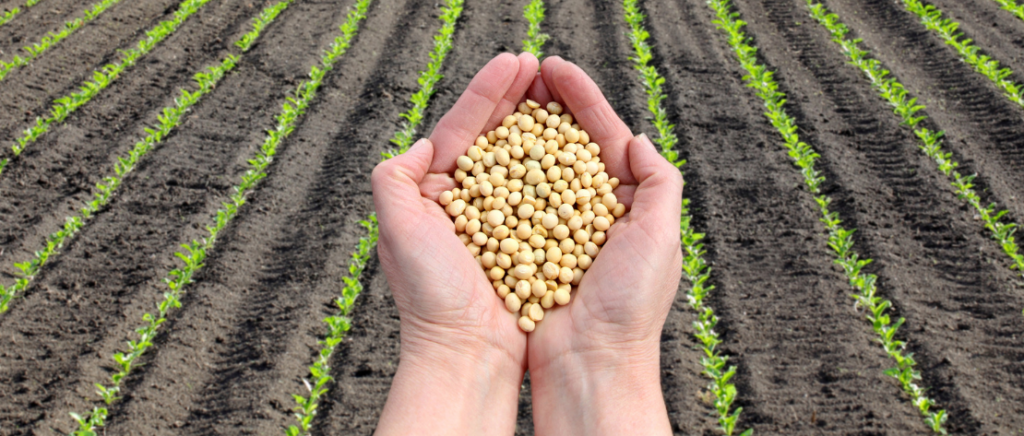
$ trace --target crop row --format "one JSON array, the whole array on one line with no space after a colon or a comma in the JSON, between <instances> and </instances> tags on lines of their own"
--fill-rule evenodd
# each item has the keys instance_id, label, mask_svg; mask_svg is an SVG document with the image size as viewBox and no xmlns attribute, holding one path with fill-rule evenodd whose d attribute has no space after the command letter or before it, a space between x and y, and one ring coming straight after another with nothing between
<instances>
[{"instance_id":1,"label":"crop row","mask_svg":"<svg viewBox=\"0 0 1024 436\"><path fill-rule=\"evenodd\" d=\"M351 321L348 317L363 289L360 279L371 254L378 241L378 224L375 214L371 213L361 224L367 231L367 236L361 237L357 245L356 251L351 254L352 259L347 276L342 278L345 284L335 304L338 308L337 314L324 319L328 330L323 340L318 341L321 347L309 369L309 378L303 378L307 393L291 395L297 404L295 408L298 425L289 426L285 432L287 436L308 436L321 397L328 392L327 384L331 382L329 362L337 346L351 327ZM417 128L422 122L424 114L435 91L434 87L443 77L441 71L444 61L452 46L457 21L462 14L464 0L448 0L439 17L442 23L434 41L427 69L421 72L417 81L421 88L409 98L414 106L400 116L405 120L401 129L396 132L390 142L399 148L382 154L382 161L403 153L411 146Z\"/></svg>"},{"instance_id":2,"label":"crop row","mask_svg":"<svg viewBox=\"0 0 1024 436\"><path fill-rule=\"evenodd\" d=\"M680 226L682 247L684 255L682 267L684 277L691 286L687 294L689 304L698 316L698 320L693 322L694 335L702 343L704 355L701 359L703 374L713 380L708 388L714 395L714 404L720 429L728 436L733 434L742 410L741 406L731 410L737 395L737 388L730 381L737 371L737 367L728 365L729 356L716 349L723 341L714 329L718 321L713 309L705 303L705 299L715 286L709 283L711 270L704 258L705 250L701 242L705 235L695 231L691 224L692 216L689 211L690 199L683 197ZM679 139L673 131L674 127L668 120L668 114L662 103L667 97L662 87L665 80L651 63L653 56L652 47L646 42L650 36L643 23L645 16L641 11L637 0L623 0L625 20L630 28L629 37L635 53L631 58L648 97L647 101L652 122L659 135L652 140L660 146L660 154L677 167L682 167L686 162L675 149ZM753 435L753 429L742 432L742 436Z\"/></svg>"},{"instance_id":3,"label":"crop row","mask_svg":"<svg viewBox=\"0 0 1024 436\"><path fill-rule=\"evenodd\" d=\"M933 5L926 4L918 0L900 0L906 9L918 16L927 28L937 33L945 43L955 48L961 59L966 63L972 66L974 70L988 78L1002 90L1007 98L1024 108L1024 87L1010 79L1012 72L1009 68L1000 68L1000 63L988 55L982 54L981 49L973 44L973 40L964 37L963 33L958 33L959 23L947 18L942 18L942 12Z\"/></svg>"},{"instance_id":4,"label":"crop row","mask_svg":"<svg viewBox=\"0 0 1024 436\"><path fill-rule=\"evenodd\" d=\"M175 106L164 107L156 125L145 129L147 136L136 144L125 157L119 157L114 167L114 174L105 176L97 183L93 192L93 199L84 205L77 216L67 217L62 228L48 236L43 247L35 252L31 259L13 264L20 274L13 284L6 286L0 283L0 313L6 313L12 300L27 289L41 269L53 255L57 254L65 242L74 237L92 216L106 206L127 175L135 168L139 160L164 139L179 123L181 117L204 96L214 89L224 73L231 70L238 58L234 56L229 56L219 65L194 75L200 89L192 92L183 89L180 96L175 99ZM255 28L238 42L243 54L249 47L240 45L244 41L251 41L258 37L266 23L276 17L275 7L268 7L254 22ZM2 171L5 160L0 166Z\"/></svg>"},{"instance_id":5,"label":"crop row","mask_svg":"<svg viewBox=\"0 0 1024 436\"><path fill-rule=\"evenodd\" d=\"M902 124L910 128L921 141L919 148L935 161L940 172L950 179L958 198L972 206L984 225L1012 262L1010 268L1024 273L1024 257L1015 241L1014 233L1019 225L1012 222L1005 223L1000 221L1009 212L1005 210L997 210L997 205L993 203L985 206L977 192L973 188L973 181L976 175L963 175L956 171L960 164L953 159L951 152L943 151L941 139L945 133L941 131L934 131L919 125L927 119L926 115L914 116L925 109L924 105L917 104L917 99L910 96L905 87L883 67L880 61L871 58L869 52L860 48L861 40L847 37L851 30L839 20L838 15L829 12L824 5L811 0L807 0L812 16L831 33L833 41L839 45L852 64L859 68L882 97L892 106L894 113L901 118Z\"/></svg>"},{"instance_id":6,"label":"crop row","mask_svg":"<svg viewBox=\"0 0 1024 436\"><path fill-rule=\"evenodd\" d=\"M287 97L281 112L275 117L277 124L268 134L255 158L249 161L250 167L244 174L240 184L234 187L234 192L217 213L213 225L207 227L209 236L183 245L184 251L175 254L185 263L183 267L171 271L165 281L169 289L164 294L164 299L157 305L157 312L143 314L145 324L135 329L140 339L128 341L128 351L116 353L113 358L119 371L112 375L110 386L96 384L99 393L107 405L120 398L121 384L130 373L137 360L151 347L160 325L166 321L170 309L181 307L181 298L187 285L193 282L192 278L197 271L203 267L208 251L214 247L217 236L237 214L239 209L245 202L245 196L265 177L279 145L292 131L313 99L325 76L344 53L358 30L359 23L365 16L370 0L363 0L350 11L347 20L340 28L341 34L336 38L322 56L320 65L311 67L308 80L299 85L293 97ZM266 26L293 1L286 0L265 8L254 21L254 29L236 43L241 48L248 48ZM96 407L90 414L71 414L78 422L79 428L74 435L94 435L97 428L104 425L107 415L106 407ZM221 75L233 67L238 58L232 55L223 61Z\"/></svg>"},{"instance_id":7,"label":"crop row","mask_svg":"<svg viewBox=\"0 0 1024 436\"><path fill-rule=\"evenodd\" d=\"M0 16L0 26L4 25L10 21L15 17L22 12L21 7L14 7L9 11ZM25 10L30 8L39 2L41 0L27 0L24 6Z\"/></svg>"},{"instance_id":8,"label":"crop row","mask_svg":"<svg viewBox=\"0 0 1024 436\"><path fill-rule=\"evenodd\" d=\"M92 21L108 9L122 0L103 0L86 9L84 13L84 18L78 18L64 23L63 28L58 32L50 32L38 42L23 48L29 54L26 56L17 55L9 62L0 61L0 82L4 79L11 70L29 65L30 62L52 47L68 37L86 24Z\"/></svg>"},{"instance_id":9,"label":"crop row","mask_svg":"<svg viewBox=\"0 0 1024 436\"><path fill-rule=\"evenodd\" d=\"M999 4L1002 9L1009 11L1015 15L1018 19L1024 20L1024 5L1017 4L1015 0L992 0Z\"/></svg>"},{"instance_id":10,"label":"crop row","mask_svg":"<svg viewBox=\"0 0 1024 436\"><path fill-rule=\"evenodd\" d=\"M896 367L887 369L884 373L895 378L933 431L945 434L943 426L947 419L945 410L931 411L936 403L925 395L925 390L917 382L921 377L911 353L904 353L907 343L896 338L897 330L906 321L902 318L894 321L889 313L891 302L878 295L876 275L863 272L864 267L870 263L871 259L861 259L854 250L853 231L844 228L837 212L830 211L831 198L820 191L825 178L814 166L819 156L810 145L800 140L796 120L785 112L786 94L780 90L772 72L757 59L757 50L742 30L746 23L739 19L739 12L733 12L729 0L710 0L708 4L718 16L713 23L724 32L741 65L748 73L744 78L748 87L752 87L763 101L767 110L765 114L782 137L789 156L800 170L808 189L818 206L828 233L828 245L837 255L835 262L843 268L849 282L857 291L853 296L857 306L867 310L866 316L885 351L896 363Z\"/></svg>"},{"instance_id":11,"label":"crop row","mask_svg":"<svg viewBox=\"0 0 1024 436\"><path fill-rule=\"evenodd\" d=\"M543 56L543 46L549 38L549 35L542 32L541 27L545 14L545 8L543 0L531 0L524 8L524 16L528 22L527 37L522 42L522 51L531 53L539 59Z\"/></svg>"},{"instance_id":12,"label":"crop row","mask_svg":"<svg viewBox=\"0 0 1024 436\"><path fill-rule=\"evenodd\" d=\"M54 125L62 122L70 115L116 81L125 71L135 65L137 61L150 52L161 42L178 30L183 23L211 0L183 0L175 12L172 19L163 21L146 32L146 37L138 42L137 47L121 52L121 60L117 63L105 65L102 69L93 72L92 79L84 82L79 91L55 100L48 115L44 117L37 117L34 125L28 128L12 147L15 157L21 154L28 145L34 142ZM10 159L0 159L0 175Z\"/></svg>"}]
</instances>

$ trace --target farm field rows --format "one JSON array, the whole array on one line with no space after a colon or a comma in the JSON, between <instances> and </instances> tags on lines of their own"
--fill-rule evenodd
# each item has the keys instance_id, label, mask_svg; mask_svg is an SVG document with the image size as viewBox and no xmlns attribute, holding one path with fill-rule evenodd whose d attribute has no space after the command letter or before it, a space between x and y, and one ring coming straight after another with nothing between
<instances>
[{"instance_id":1,"label":"farm field rows","mask_svg":"<svg viewBox=\"0 0 1024 436\"><path fill-rule=\"evenodd\" d=\"M955 435L1024 434L1024 274L994 223L1024 223L1024 107L1006 96L1024 81L1024 23L1009 0L711 0L445 0L294 0L281 2L247 50L236 45L272 0L144 0L111 2L108 9L0 80L0 159L10 159L0 174L0 284L12 298L0 321L0 435L71 433L95 410L104 409L100 434L308 434L372 434L399 361L399 317L375 252L376 226L369 177L375 165L428 134L482 66L498 53L528 49L575 61L593 77L628 127L648 134L685 173L687 206L681 224L689 262L662 335L662 384L674 432L679 435L760 434L930 434L932 427ZM6 60L82 13L87 4L66 0L0 1L0 60ZM20 150L17 141L61 100L138 44L186 3L196 7L131 66ZM850 57L811 13L816 4L845 24L863 51L916 101L896 107ZM1005 72L993 81L912 11L912 4L933 5ZM123 378L110 384L139 329L164 298L176 301ZM802 156L817 172L796 168L765 101L775 99L797 128ZM885 373L896 364L878 338L903 319L889 347L915 359L903 374L932 404L911 401L910 386ZM37 258L53 234L71 224L75 234L48 250L28 281L18 263ZM864 320L881 301L856 300L870 275L872 293L891 303L888 322ZM521 392L517 434L533 434L528 375ZM975 200L959 198L953 175L939 170L945 159L971 180ZM304 422L296 421L294 395L312 397L306 380L326 390L314 393ZM922 152L921 128L943 133L938 151ZM735 12L745 39L730 39L721 11ZM834 261L852 254L873 261L852 274ZM835 219L831 237L816 196L827 195ZM190 241L203 252L185 256L198 265L193 274L178 255ZM145 150L126 173L124 158L143 141ZM108 405L94 384L120 387ZM73 225L98 192L113 192ZM743 65L734 47L758 48ZM759 64L774 75L746 77ZM716 323L697 315L712 307ZM804 183L823 177L816 193ZM893 111L922 105L910 116ZM219 65L216 77L195 79ZM980 214L1007 212L987 222ZM724 359L704 361L710 350ZM332 68L321 70L333 49ZM829 246L843 240L854 250ZM909 127L907 117L927 117Z\"/></svg>"}]
</instances>

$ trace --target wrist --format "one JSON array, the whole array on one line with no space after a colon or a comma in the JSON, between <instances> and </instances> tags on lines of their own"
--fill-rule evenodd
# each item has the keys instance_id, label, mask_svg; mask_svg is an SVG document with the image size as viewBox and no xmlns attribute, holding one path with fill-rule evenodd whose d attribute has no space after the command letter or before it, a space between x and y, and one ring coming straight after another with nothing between
<instances>
[{"instance_id":1,"label":"wrist","mask_svg":"<svg viewBox=\"0 0 1024 436\"><path fill-rule=\"evenodd\" d=\"M510 434L514 432L518 403L518 397L524 371L521 364L510 359L508 353L493 347L463 348L435 342L403 339L398 370L394 378L376 435L396 435L419 434L425 429L431 429L426 433L439 435L494 434Z\"/></svg>"},{"instance_id":2,"label":"wrist","mask_svg":"<svg viewBox=\"0 0 1024 436\"><path fill-rule=\"evenodd\" d=\"M653 435L672 434L660 384L660 366L659 343L628 348L596 347L564 353L535 368L531 365L531 385L533 397L534 422L537 435L604 435L637 434Z\"/></svg>"}]
</instances>

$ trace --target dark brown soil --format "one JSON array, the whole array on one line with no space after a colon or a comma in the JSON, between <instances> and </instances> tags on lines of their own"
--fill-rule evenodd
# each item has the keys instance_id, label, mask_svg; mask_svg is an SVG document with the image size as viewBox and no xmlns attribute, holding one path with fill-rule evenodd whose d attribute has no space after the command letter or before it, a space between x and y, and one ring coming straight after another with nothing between
<instances>
[{"instance_id":1,"label":"dark brown soil","mask_svg":"<svg viewBox=\"0 0 1024 436\"><path fill-rule=\"evenodd\" d=\"M113 406L106 434L277 434L293 420L291 393L299 393L352 251L363 231L357 222L373 210L368 176L397 127L431 49L439 10L435 2L407 0L372 4L362 29L234 223L228 228L141 366L125 384L125 398ZM642 1L658 70L666 77L667 105L686 157L687 190L698 230L705 233L715 290L711 297L730 362L737 365L741 428L753 427L757 434L905 435L928 432L896 383L881 372L890 365L826 245L818 211L743 76L703 0ZM735 0L764 62L775 70L805 139L819 151L829 195L880 279L880 290L908 322L902 330L933 397L951 413L951 434L991 435L1024 433L1024 289L1003 254L890 110L811 18L803 0ZM200 236L257 148L287 92L296 86L343 21L351 0L296 0L233 71L129 177L108 209L91 221L0 319L0 435L68 433L72 428L67 412L87 410L96 404L93 383L107 380L115 353L163 292L162 278L178 264L173 256L179 245ZM264 1L214 0L109 89L12 161L0 179L0 279L9 284L14 262L23 260L89 196L92 187L199 69L222 58ZM1024 221L1024 112L899 6L888 0L826 2L928 109L930 127L947 131L946 145L977 179L982 196L1010 210L1010 219ZM335 380L314 424L318 434L372 434L398 363L398 314L375 256L363 277L366 288L353 315L354 326L332 363ZM177 0L125 1L45 55L0 83L0 139L6 144L36 116L175 9ZM653 133L619 2L611 0L550 0L543 28L552 37L544 52L574 60L591 74L633 130ZM469 1L459 22L455 43L420 133L426 135L485 62L498 53L517 50L526 34L521 0ZM675 434L720 435L702 374L684 283L662 334L662 383ZM936 0L976 43L1024 78L1024 24L989 0ZM48 0L0 29L2 57L78 11L77 2ZM533 434L528 378L521 396L518 434Z\"/></svg>"}]
</instances>

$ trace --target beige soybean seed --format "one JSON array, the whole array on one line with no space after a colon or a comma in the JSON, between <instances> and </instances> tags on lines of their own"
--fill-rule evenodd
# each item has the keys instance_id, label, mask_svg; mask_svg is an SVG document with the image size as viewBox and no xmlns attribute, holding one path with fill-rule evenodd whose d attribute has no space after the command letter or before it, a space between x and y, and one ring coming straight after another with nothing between
<instances>
[{"instance_id":1,"label":"beige soybean seed","mask_svg":"<svg viewBox=\"0 0 1024 436\"><path fill-rule=\"evenodd\" d=\"M569 228L565 225L560 224L554 227L553 234L554 237L559 240L563 240L569 237L570 232Z\"/></svg>"},{"instance_id":2,"label":"beige soybean seed","mask_svg":"<svg viewBox=\"0 0 1024 436\"><path fill-rule=\"evenodd\" d=\"M580 139L580 132L574 128L569 128L565 133L565 138L568 143L577 143Z\"/></svg>"},{"instance_id":3,"label":"beige soybean seed","mask_svg":"<svg viewBox=\"0 0 1024 436\"><path fill-rule=\"evenodd\" d=\"M577 266L583 270L587 270L592 264L593 260L589 255L583 254L577 257Z\"/></svg>"},{"instance_id":4,"label":"beige soybean seed","mask_svg":"<svg viewBox=\"0 0 1024 436\"><path fill-rule=\"evenodd\" d=\"M459 156L457 159L457 165L459 169L467 172L473 169L474 163L473 159L467 156Z\"/></svg>"},{"instance_id":5,"label":"beige soybean seed","mask_svg":"<svg viewBox=\"0 0 1024 436\"><path fill-rule=\"evenodd\" d=\"M535 121L533 117L529 115L524 115L519 118L518 122L518 126L522 131L527 132L532 131L534 127Z\"/></svg>"},{"instance_id":6,"label":"beige soybean seed","mask_svg":"<svg viewBox=\"0 0 1024 436\"><path fill-rule=\"evenodd\" d=\"M528 99L525 102L528 108L536 110L536 109L540 108L540 104L538 102Z\"/></svg>"},{"instance_id":7,"label":"beige soybean seed","mask_svg":"<svg viewBox=\"0 0 1024 436\"><path fill-rule=\"evenodd\" d=\"M554 115L547 117L545 124L546 127L549 128L557 129L560 125L561 123L561 119L557 116L552 116Z\"/></svg>"},{"instance_id":8,"label":"beige soybean seed","mask_svg":"<svg viewBox=\"0 0 1024 436\"><path fill-rule=\"evenodd\" d=\"M543 309L549 309L554 306L554 291L546 291L543 297L541 297L540 304Z\"/></svg>"},{"instance_id":9,"label":"beige soybean seed","mask_svg":"<svg viewBox=\"0 0 1024 436\"><path fill-rule=\"evenodd\" d=\"M461 214L465 211L466 207L466 201L462 200L463 199L458 199L449 204L446 208L448 214L453 217L457 216Z\"/></svg>"},{"instance_id":10,"label":"beige soybean seed","mask_svg":"<svg viewBox=\"0 0 1024 436\"><path fill-rule=\"evenodd\" d=\"M574 274L572 269L565 267L560 267L558 277L559 282L564 283L571 283L574 277Z\"/></svg>"},{"instance_id":11,"label":"beige soybean seed","mask_svg":"<svg viewBox=\"0 0 1024 436\"><path fill-rule=\"evenodd\" d=\"M560 270L558 265L552 262L545 262L541 270L543 273L544 277L550 280L556 279L559 275Z\"/></svg>"},{"instance_id":12,"label":"beige soybean seed","mask_svg":"<svg viewBox=\"0 0 1024 436\"><path fill-rule=\"evenodd\" d=\"M510 135L510 131L508 127L503 126L499 126L499 127L495 129L495 133L498 139L506 139Z\"/></svg>"},{"instance_id":13,"label":"beige soybean seed","mask_svg":"<svg viewBox=\"0 0 1024 436\"><path fill-rule=\"evenodd\" d=\"M608 230L611 224L606 216L597 216L593 222L595 229L602 232Z\"/></svg>"},{"instance_id":14,"label":"beige soybean seed","mask_svg":"<svg viewBox=\"0 0 1024 436\"><path fill-rule=\"evenodd\" d=\"M545 254L545 258L548 262L555 263L559 263L561 259L562 254L561 250L557 247L551 247L546 250Z\"/></svg>"},{"instance_id":15,"label":"beige soybean seed","mask_svg":"<svg viewBox=\"0 0 1024 436\"><path fill-rule=\"evenodd\" d=\"M550 102L546 105L546 107L547 111L551 114L558 115L562 113L563 109L563 107L558 103L554 101Z\"/></svg>"},{"instance_id":16,"label":"beige soybean seed","mask_svg":"<svg viewBox=\"0 0 1024 436\"><path fill-rule=\"evenodd\" d=\"M591 237L591 241L593 241L596 245L601 246L606 242L606 236L605 232L600 231L596 231Z\"/></svg>"},{"instance_id":17,"label":"beige soybean seed","mask_svg":"<svg viewBox=\"0 0 1024 436\"><path fill-rule=\"evenodd\" d=\"M567 291L563 289L559 289L554 291L553 298L558 305L563 306L569 303L571 298L571 294Z\"/></svg>"},{"instance_id":18,"label":"beige soybean seed","mask_svg":"<svg viewBox=\"0 0 1024 436\"><path fill-rule=\"evenodd\" d=\"M540 108L536 108L532 114L537 123L544 123L547 119L549 115L546 109Z\"/></svg>"},{"instance_id":19,"label":"beige soybean seed","mask_svg":"<svg viewBox=\"0 0 1024 436\"><path fill-rule=\"evenodd\" d=\"M573 278L571 284L575 286L578 286L582 280L585 274L584 270L578 267L573 269Z\"/></svg>"},{"instance_id":20,"label":"beige soybean seed","mask_svg":"<svg viewBox=\"0 0 1024 436\"><path fill-rule=\"evenodd\" d=\"M519 243L513 239L506 239L501 242L499 246L502 253L509 254L515 253L519 247Z\"/></svg>"},{"instance_id":21,"label":"beige soybean seed","mask_svg":"<svg viewBox=\"0 0 1024 436\"><path fill-rule=\"evenodd\" d=\"M498 267L507 271L512 266L512 262L511 258L509 254L503 253L498 253L496 256L496 263Z\"/></svg>"},{"instance_id":22,"label":"beige soybean seed","mask_svg":"<svg viewBox=\"0 0 1024 436\"><path fill-rule=\"evenodd\" d=\"M450 191L445 191L440 194L439 199L439 204L443 206L447 206L451 204L454 200L454 193Z\"/></svg>"},{"instance_id":23,"label":"beige soybean seed","mask_svg":"<svg viewBox=\"0 0 1024 436\"><path fill-rule=\"evenodd\" d=\"M524 101L525 102L520 102L517 106L518 112L521 114L530 113L531 109L528 104Z\"/></svg>"},{"instance_id":24,"label":"beige soybean seed","mask_svg":"<svg viewBox=\"0 0 1024 436\"><path fill-rule=\"evenodd\" d=\"M539 321L543 320L544 316L544 312L543 307L539 304L535 304L530 307L529 317L534 321Z\"/></svg>"},{"instance_id":25,"label":"beige soybean seed","mask_svg":"<svg viewBox=\"0 0 1024 436\"><path fill-rule=\"evenodd\" d=\"M506 307L510 312L514 313L518 312L521 308L522 302L518 296L514 293L508 293L505 297L505 303Z\"/></svg>"},{"instance_id":26,"label":"beige soybean seed","mask_svg":"<svg viewBox=\"0 0 1024 436\"><path fill-rule=\"evenodd\" d=\"M525 315L519 318L518 324L520 328L525 332L532 332L535 330L536 326L535 322Z\"/></svg>"},{"instance_id":27,"label":"beige soybean seed","mask_svg":"<svg viewBox=\"0 0 1024 436\"><path fill-rule=\"evenodd\" d=\"M504 278L505 274L505 270L497 266L496 266L492 268L491 267L489 275L492 280L500 280Z\"/></svg>"},{"instance_id":28,"label":"beige soybean seed","mask_svg":"<svg viewBox=\"0 0 1024 436\"><path fill-rule=\"evenodd\" d=\"M496 292L499 297L500 298L504 299L511 293L511 289L506 285L504 284L500 284L496 290Z\"/></svg>"},{"instance_id":29,"label":"beige soybean seed","mask_svg":"<svg viewBox=\"0 0 1024 436\"><path fill-rule=\"evenodd\" d=\"M590 234L584 229L578 229L574 234L573 240L578 244L584 244L590 241Z\"/></svg>"},{"instance_id":30,"label":"beige soybean seed","mask_svg":"<svg viewBox=\"0 0 1024 436\"><path fill-rule=\"evenodd\" d=\"M487 223L491 225L492 227L496 227L500 225L505 221L505 217L500 210L492 210L487 213Z\"/></svg>"}]
</instances>

